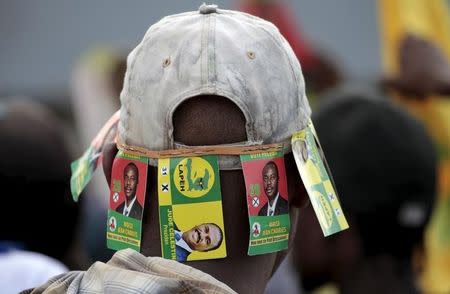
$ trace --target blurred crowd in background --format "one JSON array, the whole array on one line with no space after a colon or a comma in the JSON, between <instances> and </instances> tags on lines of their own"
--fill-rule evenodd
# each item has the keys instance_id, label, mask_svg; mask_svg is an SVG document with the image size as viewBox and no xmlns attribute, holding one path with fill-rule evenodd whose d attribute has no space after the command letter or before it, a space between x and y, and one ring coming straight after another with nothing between
<instances>
[{"instance_id":1,"label":"blurred crowd in background","mask_svg":"<svg viewBox=\"0 0 450 294\"><path fill-rule=\"evenodd\" d=\"M387 286L394 293L450 293L450 8L445 0L412 0L344 1L268 0L226 1L218 1L219 8L242 10L273 22L291 45L301 63L315 124L351 229L324 239L311 207L301 216L298 237L288 257L274 276L266 293L379 293ZM41 284L53 275L72 269L86 269L96 260L107 261L113 253L105 247L108 185L98 172L77 204L72 201L69 188L70 162L79 157L103 124L120 106L119 98L129 50L135 46L148 26L166 15L195 9L202 3L173 1L140 3L96 2L59 3L47 9L44 4L3 1L0 5L0 96L0 177L4 206L0 215L2 227L0 235L0 288L12 292ZM97 18L95 22L84 21L83 10ZM139 9L139 18L131 15Z\"/></svg>"}]
</instances>

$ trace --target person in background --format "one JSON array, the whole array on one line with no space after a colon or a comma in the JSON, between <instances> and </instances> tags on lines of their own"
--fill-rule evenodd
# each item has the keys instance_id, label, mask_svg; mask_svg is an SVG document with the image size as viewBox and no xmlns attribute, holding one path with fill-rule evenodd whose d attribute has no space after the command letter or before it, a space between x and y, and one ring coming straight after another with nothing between
<instances>
[{"instance_id":1,"label":"person in background","mask_svg":"<svg viewBox=\"0 0 450 294\"><path fill-rule=\"evenodd\" d=\"M320 293L326 289L332 293L416 293L420 291L417 282L418 273L414 267L414 260L423 253L423 237L425 228L430 216L436 193L436 179L437 158L432 142L425 129L417 120L387 99L356 92L339 93L330 93L312 118L333 175L342 206L350 220L350 228L340 234L323 239L319 231L310 228L319 228L312 208L300 219L299 228L302 233L295 241L294 261L299 272L305 290Z\"/></svg>"},{"instance_id":2,"label":"person in background","mask_svg":"<svg viewBox=\"0 0 450 294\"><path fill-rule=\"evenodd\" d=\"M378 0L380 31L384 77L383 84L394 101L405 108L425 125L432 139L438 155L438 195L431 219L426 231L425 240L425 257L416 261L423 270L420 281L421 287L425 293L450 293L450 232L449 228L450 212L450 11L449 2L445 0L428 1L424 0Z\"/></svg>"},{"instance_id":3,"label":"person in background","mask_svg":"<svg viewBox=\"0 0 450 294\"><path fill-rule=\"evenodd\" d=\"M0 103L0 182L3 198L2 212L0 216L2 227L0 234L0 268L2 272L0 287L2 293L16 293L21 290L39 285L54 275L68 271L67 267L76 268L82 267L83 254L77 246L78 242L75 237L78 227L79 207L70 200L69 180L70 176L70 158L59 120L45 107L32 101L15 97L11 99L4 99Z\"/></svg>"}]
</instances>

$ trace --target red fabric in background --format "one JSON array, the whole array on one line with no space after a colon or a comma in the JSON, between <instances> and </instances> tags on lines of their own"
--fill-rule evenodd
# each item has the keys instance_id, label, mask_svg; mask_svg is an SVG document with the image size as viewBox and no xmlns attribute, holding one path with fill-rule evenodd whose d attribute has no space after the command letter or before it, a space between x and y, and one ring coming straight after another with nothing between
<instances>
[{"instance_id":1,"label":"red fabric in background","mask_svg":"<svg viewBox=\"0 0 450 294\"><path fill-rule=\"evenodd\" d=\"M278 28L280 32L286 39L291 46L294 52L299 60L303 68L306 70L314 65L316 58L312 47L308 44L307 40L303 37L298 25L295 20L287 4L282 1L271 1L269 2L260 0L262 1L251 1L254 3L246 3L250 1L240 1L238 8L240 10L265 19L275 24Z\"/></svg>"}]
</instances>

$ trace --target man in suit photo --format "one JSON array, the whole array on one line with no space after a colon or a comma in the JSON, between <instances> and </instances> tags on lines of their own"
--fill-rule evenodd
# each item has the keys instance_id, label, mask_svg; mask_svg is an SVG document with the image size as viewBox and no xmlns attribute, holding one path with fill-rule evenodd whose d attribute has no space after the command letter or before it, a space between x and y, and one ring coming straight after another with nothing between
<instances>
[{"instance_id":1,"label":"man in suit photo","mask_svg":"<svg viewBox=\"0 0 450 294\"><path fill-rule=\"evenodd\" d=\"M213 223L204 223L196 226L185 232L180 231L174 222L174 229L176 245L176 253L177 261L186 261L189 255L194 251L198 251L205 252L213 250L219 248L222 243L223 239L223 233L221 228L217 224Z\"/></svg>"},{"instance_id":2,"label":"man in suit photo","mask_svg":"<svg viewBox=\"0 0 450 294\"><path fill-rule=\"evenodd\" d=\"M124 188L125 200L122 204L117 207L116 211L126 216L131 217L137 219L141 219L142 215L143 209L139 202L137 200L136 195L137 187L139 179L139 171L137 167L134 163L130 162L124 169Z\"/></svg>"},{"instance_id":3,"label":"man in suit photo","mask_svg":"<svg viewBox=\"0 0 450 294\"><path fill-rule=\"evenodd\" d=\"M276 215L287 214L289 210L288 205L288 201L283 198L280 194L278 189L279 175L277 166L274 161L270 161L263 167L262 174L265 194L266 194L268 201L260 210L258 214L260 216L272 216Z\"/></svg>"}]
</instances>

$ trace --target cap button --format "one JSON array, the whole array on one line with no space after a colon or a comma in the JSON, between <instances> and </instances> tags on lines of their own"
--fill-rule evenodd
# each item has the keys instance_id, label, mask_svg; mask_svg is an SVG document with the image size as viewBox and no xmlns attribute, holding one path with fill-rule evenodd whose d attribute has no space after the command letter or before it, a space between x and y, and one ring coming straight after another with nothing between
<instances>
[{"instance_id":1,"label":"cap button","mask_svg":"<svg viewBox=\"0 0 450 294\"><path fill-rule=\"evenodd\" d=\"M214 4L207 4L203 3L199 8L199 12L202 14L205 14L216 13L217 11L218 6Z\"/></svg>"}]
</instances>

